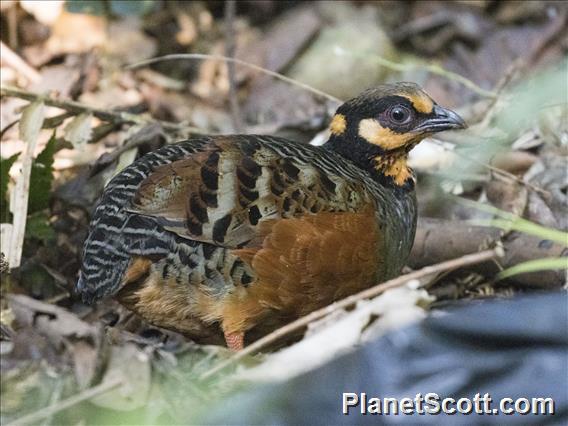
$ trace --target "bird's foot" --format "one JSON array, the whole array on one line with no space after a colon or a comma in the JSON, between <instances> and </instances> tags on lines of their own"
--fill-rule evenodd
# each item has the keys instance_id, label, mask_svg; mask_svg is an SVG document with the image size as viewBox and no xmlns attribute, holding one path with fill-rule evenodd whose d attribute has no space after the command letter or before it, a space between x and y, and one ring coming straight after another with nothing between
<instances>
[{"instance_id":1,"label":"bird's foot","mask_svg":"<svg viewBox=\"0 0 568 426\"><path fill-rule=\"evenodd\" d=\"M230 333L225 332L224 335L227 346L231 351L236 352L237 352L243 349L244 345L244 333L242 332Z\"/></svg>"}]
</instances>

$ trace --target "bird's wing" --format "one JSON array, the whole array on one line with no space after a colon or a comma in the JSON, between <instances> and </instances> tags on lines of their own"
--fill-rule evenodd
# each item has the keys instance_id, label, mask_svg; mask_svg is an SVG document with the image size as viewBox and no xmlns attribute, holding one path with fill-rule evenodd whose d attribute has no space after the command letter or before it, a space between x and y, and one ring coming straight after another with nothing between
<instances>
[{"instance_id":1,"label":"bird's wing","mask_svg":"<svg viewBox=\"0 0 568 426\"><path fill-rule=\"evenodd\" d=\"M334 175L328 175L320 169L299 159L281 156L274 150L257 146L252 150L238 144L238 140L227 138L216 138L206 149L174 162L158 167L142 183L132 202L131 212L156 218L164 228L182 237L229 248L241 248L247 244L254 244L262 235L260 224L269 220L298 217L326 212L357 212L371 202L362 183L347 181Z\"/></svg>"},{"instance_id":2,"label":"bird's wing","mask_svg":"<svg viewBox=\"0 0 568 426\"><path fill-rule=\"evenodd\" d=\"M211 300L211 307L220 304L207 318L219 319L225 332L239 333L258 324L268 310L276 309L292 315L301 315L373 284L381 272L386 261L382 252L384 231L377 222L375 204L362 183L325 172L312 161L280 155L276 149L257 144L254 148L241 144L237 138L216 139L204 150L158 168L143 182L133 200L131 209L136 213L153 217L166 229L182 237L227 248L228 256L236 256L240 261L223 273L231 277L234 286L221 301ZM207 287L207 280L200 285Z\"/></svg>"}]
</instances>

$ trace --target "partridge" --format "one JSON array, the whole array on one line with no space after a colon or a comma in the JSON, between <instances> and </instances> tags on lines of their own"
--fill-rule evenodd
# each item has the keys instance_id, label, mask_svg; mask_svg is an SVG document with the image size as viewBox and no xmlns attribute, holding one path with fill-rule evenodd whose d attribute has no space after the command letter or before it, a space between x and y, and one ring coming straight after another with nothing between
<instances>
[{"instance_id":1,"label":"partridge","mask_svg":"<svg viewBox=\"0 0 568 426\"><path fill-rule=\"evenodd\" d=\"M264 135L235 135L200 137L165 146L138 159L111 180L96 207L85 244L77 291L88 304L113 295L119 302L154 325L180 332L196 341L206 343L226 343L233 351L291 320L399 274L413 243L417 215L414 174L407 164L408 152L425 137L440 131L465 128L465 123L456 113L438 105L414 83L400 83L372 88L340 106L331 122L329 140L321 147Z\"/></svg>"}]
</instances>

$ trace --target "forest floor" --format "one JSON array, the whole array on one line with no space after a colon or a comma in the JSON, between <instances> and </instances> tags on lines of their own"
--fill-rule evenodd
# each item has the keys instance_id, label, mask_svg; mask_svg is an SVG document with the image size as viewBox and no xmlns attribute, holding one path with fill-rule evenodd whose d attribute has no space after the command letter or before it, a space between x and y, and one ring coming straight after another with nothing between
<instances>
[{"instance_id":1,"label":"forest floor","mask_svg":"<svg viewBox=\"0 0 568 426\"><path fill-rule=\"evenodd\" d=\"M2 275L0 309L1 424L171 423L206 408L213 400L241 388L302 373L363 342L420 319L450 303L564 288L568 247L568 161L567 6L562 2L429 1L425 2L366 1L320 2L241 1L234 2L97 1L81 2L43 2L7 1L1 2L1 227ZM426 140L411 152L410 161L418 176L419 221L416 242L403 278L298 323L296 328L309 327L304 339L277 351L255 356L260 344L235 358L226 348L197 345L182 336L151 326L112 301L87 307L73 294L92 209L109 179L136 158L167 143L200 134L265 133L317 144L326 140L328 122L338 104L370 86L393 81L417 81L439 104L456 110L470 126L463 133L448 133ZM265 345L277 347L282 336L276 335ZM190 56L158 59L171 54Z\"/></svg>"}]
</instances>

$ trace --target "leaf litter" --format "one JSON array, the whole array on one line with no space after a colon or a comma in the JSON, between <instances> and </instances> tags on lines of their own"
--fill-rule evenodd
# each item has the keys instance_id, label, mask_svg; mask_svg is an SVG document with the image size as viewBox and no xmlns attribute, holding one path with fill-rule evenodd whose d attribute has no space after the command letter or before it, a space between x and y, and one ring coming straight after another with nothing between
<instances>
[{"instance_id":1,"label":"leaf litter","mask_svg":"<svg viewBox=\"0 0 568 426\"><path fill-rule=\"evenodd\" d=\"M188 135L184 125L212 133L231 131L227 73L222 60L167 62L136 70L124 69L127 64L158 55L185 51L221 54L225 51L223 12L216 6L202 2L141 9L134 13L113 10L114 17L64 10L46 15L38 3L29 11L32 2L19 2L27 14L26 25L48 30L47 37L28 38L29 43L14 49L41 78L38 83L22 87L34 95L21 114L22 101L3 94L2 99L2 251L12 267L9 275L3 267L0 305L1 319L2 423L38 412L54 422L94 422L169 423L206 409L208 401L260 382L286 379L312 369L392 329L420 320L445 300L506 296L545 286L520 274L501 285L493 283L494 269L456 271L436 279L423 290L411 285L390 291L310 324L303 339L274 352L249 358L207 381L198 378L232 355L223 348L198 346L179 335L152 327L111 303L88 308L73 296L81 244L94 203L108 178L146 152ZM467 134L423 144L411 156L418 172L421 215L452 221L495 217L490 213L464 207L447 197L448 188L468 199L481 200L556 230L565 230L567 135L562 83L545 67L562 63L561 23L566 20L566 8L560 4L510 7L506 2L489 11L488 6L427 2L363 5L345 1L340 21L330 5L309 4L293 7L268 1L261 26L252 9L239 9L234 25L237 36L236 57L284 74L343 98L356 94L360 86L401 79L419 81L442 104L457 108L471 125ZM245 131L270 132L309 142L323 130L334 107L317 96L237 65L237 97L244 110ZM545 252L562 253L563 248L534 236L535 248L515 230L504 232L484 229L489 237L502 239L512 263L533 259ZM159 132L127 119L127 115L182 124L161 126ZM45 94L63 101L64 119L48 121L61 112L41 106ZM337 78L339 63L364 74L361 79ZM73 100L114 113L112 119L65 102ZM56 127L57 135L43 148L42 122ZM429 264L443 260L443 250L431 250L424 239ZM47 406L61 407L76 395L76 408L59 412L44 411ZM12 71L11 84L22 84L21 70L4 65L1 69ZM17 156L32 178L22 183L19 163L10 168ZM433 73L419 64L441 64L441 73ZM500 93L495 101L470 87ZM430 225L430 236L448 230L447 226ZM13 201L16 218L7 213L8 192ZM547 283L556 289L563 284L554 274ZM21 137L8 125L20 119ZM39 223L51 230L48 234L33 224ZM509 70L510 63L520 55L521 61ZM367 38L367 24L377 39ZM410 264L425 264L419 255ZM452 77L457 72L469 85ZM105 392L90 398L92 390ZM30 290L41 283L41 291Z\"/></svg>"}]
</instances>

